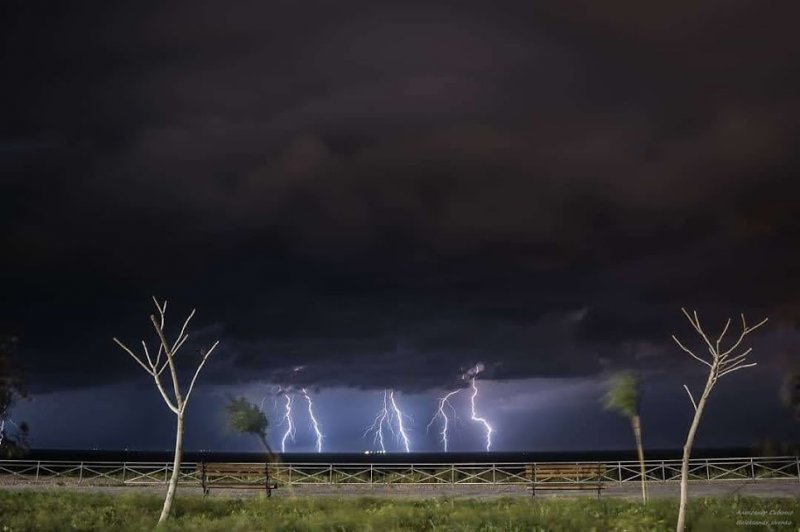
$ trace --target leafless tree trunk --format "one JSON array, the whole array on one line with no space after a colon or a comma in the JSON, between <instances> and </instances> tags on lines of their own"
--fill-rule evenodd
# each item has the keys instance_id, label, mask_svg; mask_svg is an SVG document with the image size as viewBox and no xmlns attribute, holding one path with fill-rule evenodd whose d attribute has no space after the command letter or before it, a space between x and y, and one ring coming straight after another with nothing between
<instances>
[{"instance_id":1,"label":"leafless tree trunk","mask_svg":"<svg viewBox=\"0 0 800 532\"><path fill-rule=\"evenodd\" d=\"M177 416L175 450L173 464L173 471L171 476L165 501L161 514L159 518L159 523L163 523L169 516L174 499L180 474L180 470L182 458L182 450L184 430L184 415L182 413Z\"/></svg>"},{"instance_id":2,"label":"leafless tree trunk","mask_svg":"<svg viewBox=\"0 0 800 532\"><path fill-rule=\"evenodd\" d=\"M708 367L709 371L705 386L699 401L695 400L688 386L684 385L694 408L695 414L687 436L683 451L681 474L681 481L679 515L676 530L680 532L684 532L688 491L689 461L697 429L708 398L719 378L737 370L753 367L757 363L748 363L746 358L753 349L749 347L740 354L731 357L740 346L745 336L767 322L767 317L752 328L748 326L744 315L741 313L742 330L738 339L727 349L721 348L721 343L731 323L729 318L716 342L712 343L702 328L696 310L690 315L685 309L681 309L698 334L703 340L710 354L710 359L696 355L693 351L684 346L676 336L671 336L679 347L695 359Z\"/></svg>"},{"instance_id":3,"label":"leafless tree trunk","mask_svg":"<svg viewBox=\"0 0 800 532\"><path fill-rule=\"evenodd\" d=\"M159 520L159 524L164 523L169 516L174 499L180 474L184 428L185 412L197 379L203 367L210 356L220 342L216 342L207 350L201 350L201 360L196 369L185 396L182 392L175 363L175 356L188 338L186 331L189 324L195 313L194 308L185 321L175 341L171 344L167 341L164 331L165 316L167 300L160 304L154 296L153 300L158 311L159 318L154 315L149 316L158 336L159 342L157 354L152 358L145 342L141 341L144 357L136 354L117 338L112 339L133 358L154 380L155 385L169 409L176 415L176 437L173 469L165 500ZM161 381L161 375L167 367L170 371L173 391L172 397L168 394Z\"/></svg>"}]
</instances>

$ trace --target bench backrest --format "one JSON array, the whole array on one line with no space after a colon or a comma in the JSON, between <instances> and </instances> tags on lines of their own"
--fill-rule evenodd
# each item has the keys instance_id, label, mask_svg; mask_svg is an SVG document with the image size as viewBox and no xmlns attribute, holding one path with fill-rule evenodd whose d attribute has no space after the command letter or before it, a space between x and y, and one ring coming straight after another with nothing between
<instances>
[{"instance_id":1,"label":"bench backrest","mask_svg":"<svg viewBox=\"0 0 800 532\"><path fill-rule=\"evenodd\" d=\"M598 477L604 475L606 471L605 465L601 464L530 464L526 466L526 475L530 478L534 478L538 479L547 478L581 479Z\"/></svg>"},{"instance_id":2,"label":"bench backrest","mask_svg":"<svg viewBox=\"0 0 800 532\"><path fill-rule=\"evenodd\" d=\"M228 474L251 475L263 475L269 471L269 466L265 464L236 464L214 463L208 464L199 464L197 468L199 472L209 475Z\"/></svg>"}]
</instances>

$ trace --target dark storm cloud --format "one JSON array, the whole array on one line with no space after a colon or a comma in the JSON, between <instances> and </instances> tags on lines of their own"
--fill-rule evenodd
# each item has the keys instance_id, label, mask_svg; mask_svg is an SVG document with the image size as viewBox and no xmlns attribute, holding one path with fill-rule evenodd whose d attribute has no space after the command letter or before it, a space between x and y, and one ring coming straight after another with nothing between
<instances>
[{"instance_id":1,"label":"dark storm cloud","mask_svg":"<svg viewBox=\"0 0 800 532\"><path fill-rule=\"evenodd\" d=\"M541 2L498 7L426 2L395 6L313 3L190 3L41 8L29 3L8 7L2 22L4 87L0 148L5 294L1 317L5 327L20 336L35 380L49 387L82 386L128 378L136 369L109 341L114 334L133 340L146 332L151 293L199 308L197 327L224 340L213 378L230 382L282 376L299 364L298 384L424 388L458 381L462 369L483 360L494 378L589 374L648 355L663 365L681 356L666 349L670 331L681 325L680 305L698 306L716 319L741 310L789 319L798 311L800 254L797 250L799 75L788 3L766 9L752 2L682 2L660 5Z\"/></svg>"}]
</instances>

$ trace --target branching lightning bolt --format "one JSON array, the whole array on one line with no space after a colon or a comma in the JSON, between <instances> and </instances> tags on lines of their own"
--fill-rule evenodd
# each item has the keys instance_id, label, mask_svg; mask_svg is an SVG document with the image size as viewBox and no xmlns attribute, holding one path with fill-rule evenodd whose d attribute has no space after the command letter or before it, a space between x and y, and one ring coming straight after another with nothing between
<instances>
[{"instance_id":1,"label":"branching lightning bolt","mask_svg":"<svg viewBox=\"0 0 800 532\"><path fill-rule=\"evenodd\" d=\"M322 449L322 445L323 435L320 429L320 427L313 410L313 405L312 401L305 388L303 388L302 392L307 402L308 406L308 410L313 429L315 433L316 437L316 444L317 452L321 453Z\"/></svg>"},{"instance_id":2,"label":"branching lightning bolt","mask_svg":"<svg viewBox=\"0 0 800 532\"><path fill-rule=\"evenodd\" d=\"M292 409L293 399L291 395L287 394L286 395L285 413L282 421L288 425L281 441L281 452L286 453L286 440L291 439L294 443L295 437L295 429L293 421L293 416Z\"/></svg>"},{"instance_id":3,"label":"branching lightning bolt","mask_svg":"<svg viewBox=\"0 0 800 532\"><path fill-rule=\"evenodd\" d=\"M403 443L404 449L406 453L410 453L410 446L409 439L404 427L403 423L403 419L404 415L400 410L395 400L394 395L394 391L392 390L389 395L392 408L396 417L397 421L398 430Z\"/></svg>"},{"instance_id":4,"label":"branching lightning bolt","mask_svg":"<svg viewBox=\"0 0 800 532\"><path fill-rule=\"evenodd\" d=\"M449 398L458 393L461 390L456 390L449 393L445 396L439 399L438 408L436 413L428 424L427 429L429 430L436 420L441 418L442 422L442 429L440 433L444 452L448 452L448 435L449 419L447 414L445 411L445 406L449 407L453 414L455 420L455 409L449 401Z\"/></svg>"},{"instance_id":5,"label":"branching lightning bolt","mask_svg":"<svg viewBox=\"0 0 800 532\"><path fill-rule=\"evenodd\" d=\"M476 385L476 377L482 368L477 365L471 378L471 386L473 391L471 397L471 419L476 422L480 423L485 427L486 433L486 452L490 451L492 442L491 437L493 430L487 421L487 420L479 416L476 411L475 400L478 394L478 389Z\"/></svg>"},{"instance_id":6,"label":"branching lightning bolt","mask_svg":"<svg viewBox=\"0 0 800 532\"><path fill-rule=\"evenodd\" d=\"M372 424L365 430L364 437L371 432L374 432L373 443L378 444L382 453L386 452L383 430L384 422L391 429L391 425L389 422L390 414L388 408L388 391L384 389L383 403L382 407L376 416Z\"/></svg>"},{"instance_id":7,"label":"branching lightning bolt","mask_svg":"<svg viewBox=\"0 0 800 532\"><path fill-rule=\"evenodd\" d=\"M402 443L405 452L410 452L410 440L406 431L403 420L407 417L400 409L394 396L394 390L384 390L382 405L373 422L364 432L364 437L373 432L373 442L379 447L381 452L386 453L386 442L384 432L384 426L388 429L391 434ZM397 430L393 426L396 422Z\"/></svg>"}]
</instances>

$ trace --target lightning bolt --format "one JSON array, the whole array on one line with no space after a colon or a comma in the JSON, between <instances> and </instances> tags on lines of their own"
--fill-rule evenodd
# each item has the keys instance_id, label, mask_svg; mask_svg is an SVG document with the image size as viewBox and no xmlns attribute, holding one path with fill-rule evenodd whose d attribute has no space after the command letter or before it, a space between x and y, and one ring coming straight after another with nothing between
<instances>
[{"instance_id":1,"label":"lightning bolt","mask_svg":"<svg viewBox=\"0 0 800 532\"><path fill-rule=\"evenodd\" d=\"M286 394L285 415L284 413L283 421L288 425L281 441L281 452L286 453L286 440L291 439L294 443L295 435L295 426L294 428L292 409L293 400L292 395Z\"/></svg>"},{"instance_id":2,"label":"lightning bolt","mask_svg":"<svg viewBox=\"0 0 800 532\"><path fill-rule=\"evenodd\" d=\"M271 408L267 417L271 419L279 414L279 407L278 402L279 398L284 392L282 387L271 385L266 394L262 398L259 405L259 409L266 414L264 410L264 405L267 399L271 398Z\"/></svg>"},{"instance_id":3,"label":"lightning bolt","mask_svg":"<svg viewBox=\"0 0 800 532\"><path fill-rule=\"evenodd\" d=\"M382 409L380 409L373 422L364 432L364 438L371 432L374 432L373 443L378 444L382 453L386 452L383 430L384 422L391 429L391 425L389 421L390 416L388 408L388 391L384 389Z\"/></svg>"},{"instance_id":4,"label":"lightning bolt","mask_svg":"<svg viewBox=\"0 0 800 532\"><path fill-rule=\"evenodd\" d=\"M410 446L409 439L404 427L403 423L403 419L404 415L400 410L395 400L394 395L394 391L392 390L389 395L390 400L395 416L397 420L397 425L400 436L403 442L403 445L406 453L410 453Z\"/></svg>"},{"instance_id":5,"label":"lightning bolt","mask_svg":"<svg viewBox=\"0 0 800 532\"><path fill-rule=\"evenodd\" d=\"M476 422L481 423L484 427L486 431L486 452L490 451L492 441L491 436L493 430L487 421L487 420L479 416L476 412L475 400L478 394L478 389L476 385L476 375L481 372L482 367L476 366L471 378L471 386L473 391L471 397L471 419Z\"/></svg>"},{"instance_id":6,"label":"lightning bolt","mask_svg":"<svg viewBox=\"0 0 800 532\"><path fill-rule=\"evenodd\" d=\"M321 453L322 449L322 445L323 435L320 429L319 424L314 414L313 409L313 405L312 401L305 388L303 387L302 392L307 402L308 406L308 410L313 429L315 433L316 437L316 444L317 452Z\"/></svg>"},{"instance_id":7,"label":"lightning bolt","mask_svg":"<svg viewBox=\"0 0 800 532\"><path fill-rule=\"evenodd\" d=\"M445 396L439 399L437 411L427 426L428 431L437 419L442 419L441 441L443 445L444 452L448 452L448 433L449 419L445 410L445 405L450 408L455 420L455 409L449 401L449 398L458 393L461 390L456 390L449 393Z\"/></svg>"},{"instance_id":8,"label":"lightning bolt","mask_svg":"<svg viewBox=\"0 0 800 532\"><path fill-rule=\"evenodd\" d=\"M372 424L365 429L364 437L373 432L373 443L379 446L382 453L386 452L384 432L384 425L394 437L402 442L405 452L410 452L410 441L403 422L403 418L409 417L402 413L395 399L393 390L384 390L382 405L377 414ZM398 427L396 432L394 426L395 422Z\"/></svg>"},{"instance_id":9,"label":"lightning bolt","mask_svg":"<svg viewBox=\"0 0 800 532\"><path fill-rule=\"evenodd\" d=\"M21 428L13 419L0 417L0 445L2 445L6 434L4 430L6 421L19 430L21 430Z\"/></svg>"}]
</instances>

